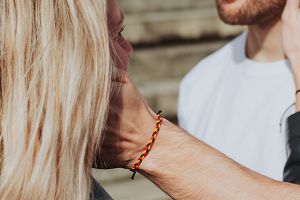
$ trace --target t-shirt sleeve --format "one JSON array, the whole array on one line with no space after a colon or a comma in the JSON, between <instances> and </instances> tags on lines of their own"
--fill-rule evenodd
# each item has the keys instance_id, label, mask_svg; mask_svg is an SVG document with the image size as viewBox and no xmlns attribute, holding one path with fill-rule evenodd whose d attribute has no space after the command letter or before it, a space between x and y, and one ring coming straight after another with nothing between
<instances>
[{"instance_id":1,"label":"t-shirt sleeve","mask_svg":"<svg viewBox=\"0 0 300 200\"><path fill-rule=\"evenodd\" d=\"M289 154L287 162L284 169L284 181L287 182L298 184L300 184L300 112L298 112L291 116L287 119L287 126L288 146L290 151Z\"/></svg>"}]
</instances>

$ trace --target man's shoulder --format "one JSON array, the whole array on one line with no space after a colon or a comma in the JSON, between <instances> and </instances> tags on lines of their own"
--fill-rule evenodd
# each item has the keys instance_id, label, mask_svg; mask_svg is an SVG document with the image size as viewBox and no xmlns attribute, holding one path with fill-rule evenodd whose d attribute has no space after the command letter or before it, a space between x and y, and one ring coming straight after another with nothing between
<instances>
[{"instance_id":1,"label":"man's shoulder","mask_svg":"<svg viewBox=\"0 0 300 200\"><path fill-rule=\"evenodd\" d=\"M243 38L245 33L244 33L239 36L235 38L231 41L221 48L200 61L192 70L185 75L181 82L181 88L186 87L190 85L196 81L202 78L208 78L212 76L218 76L218 74L222 73L223 69L226 67L227 63L234 60L234 50L239 44L240 46L240 42Z\"/></svg>"}]
</instances>

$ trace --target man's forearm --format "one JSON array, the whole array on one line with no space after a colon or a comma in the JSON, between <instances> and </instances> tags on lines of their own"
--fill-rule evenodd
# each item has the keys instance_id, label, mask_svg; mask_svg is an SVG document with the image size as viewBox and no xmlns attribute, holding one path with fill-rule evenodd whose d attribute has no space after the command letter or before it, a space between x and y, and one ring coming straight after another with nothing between
<instances>
[{"instance_id":1,"label":"man's forearm","mask_svg":"<svg viewBox=\"0 0 300 200\"><path fill-rule=\"evenodd\" d=\"M142 165L141 172L143 174L162 189L174 199L204 199L237 200L270 199L275 200L290 199L300 199L300 187L298 186L285 183L281 183L267 178L253 172L243 167L217 151L188 134L183 130L166 121L162 127L161 132L152 151L149 156Z\"/></svg>"}]
</instances>

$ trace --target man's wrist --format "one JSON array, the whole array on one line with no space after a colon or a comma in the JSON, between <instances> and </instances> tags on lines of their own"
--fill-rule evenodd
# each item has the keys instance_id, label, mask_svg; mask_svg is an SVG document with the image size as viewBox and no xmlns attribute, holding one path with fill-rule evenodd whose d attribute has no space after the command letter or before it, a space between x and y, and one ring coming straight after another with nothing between
<instances>
[{"instance_id":1,"label":"man's wrist","mask_svg":"<svg viewBox=\"0 0 300 200\"><path fill-rule=\"evenodd\" d=\"M297 89L300 89L300 59L297 57L293 57L289 58L289 59L292 66L292 69L296 85Z\"/></svg>"},{"instance_id":2,"label":"man's wrist","mask_svg":"<svg viewBox=\"0 0 300 200\"><path fill-rule=\"evenodd\" d=\"M295 82L295 90L296 88L295 92L297 92L299 89L300 91L300 68L298 71L294 70L293 69L293 74Z\"/></svg>"},{"instance_id":3,"label":"man's wrist","mask_svg":"<svg viewBox=\"0 0 300 200\"><path fill-rule=\"evenodd\" d=\"M295 77L295 87L296 89L295 94L300 97L299 95L300 95L299 91L300 89L300 74L299 77Z\"/></svg>"}]
</instances>

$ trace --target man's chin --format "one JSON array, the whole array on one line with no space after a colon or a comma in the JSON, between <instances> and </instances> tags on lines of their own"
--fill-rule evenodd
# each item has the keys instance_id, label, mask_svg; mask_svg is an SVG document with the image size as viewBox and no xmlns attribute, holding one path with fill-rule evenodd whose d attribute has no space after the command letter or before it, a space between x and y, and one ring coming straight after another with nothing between
<instances>
[{"instance_id":1,"label":"man's chin","mask_svg":"<svg viewBox=\"0 0 300 200\"><path fill-rule=\"evenodd\" d=\"M271 2L273 1L273 4L269 5L263 4L246 1L230 0L217 0L217 6L219 15L223 22L227 24L234 25L256 25L270 23L276 21L280 18L285 2L284 0L268 0Z\"/></svg>"},{"instance_id":2,"label":"man's chin","mask_svg":"<svg viewBox=\"0 0 300 200\"><path fill-rule=\"evenodd\" d=\"M263 13L259 13L255 15L245 14L236 12L235 14L231 13L231 14L219 12L219 16L222 21L227 24L232 25L239 25L243 26L254 25L268 24L267 23L273 24L271 23L280 19L281 13L281 12L276 11L278 12L271 15L266 15Z\"/></svg>"},{"instance_id":3,"label":"man's chin","mask_svg":"<svg viewBox=\"0 0 300 200\"><path fill-rule=\"evenodd\" d=\"M227 15L219 13L219 16L222 21L227 24L232 25L251 25L255 22L251 21L245 19L247 18L241 16L237 14L238 15Z\"/></svg>"},{"instance_id":4,"label":"man's chin","mask_svg":"<svg viewBox=\"0 0 300 200\"><path fill-rule=\"evenodd\" d=\"M249 20L246 19L249 17L244 16L243 11L243 7L239 5L236 4L238 3L234 1L236 0L219 0L218 7L218 13L220 18L224 23L232 25L248 25L249 21ZM220 3L221 2L223 3Z\"/></svg>"},{"instance_id":5,"label":"man's chin","mask_svg":"<svg viewBox=\"0 0 300 200\"><path fill-rule=\"evenodd\" d=\"M237 25L244 26L251 25L260 24L256 22L258 21L247 21L243 20L235 19L221 18L221 20L225 23L229 25Z\"/></svg>"}]
</instances>

